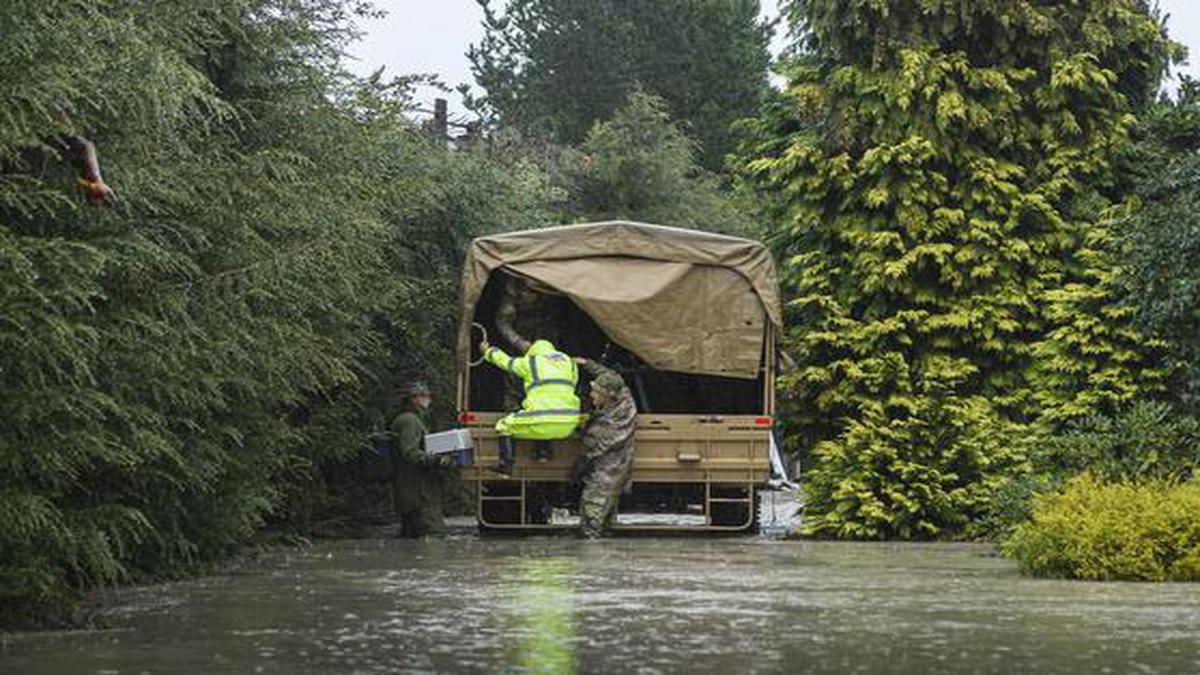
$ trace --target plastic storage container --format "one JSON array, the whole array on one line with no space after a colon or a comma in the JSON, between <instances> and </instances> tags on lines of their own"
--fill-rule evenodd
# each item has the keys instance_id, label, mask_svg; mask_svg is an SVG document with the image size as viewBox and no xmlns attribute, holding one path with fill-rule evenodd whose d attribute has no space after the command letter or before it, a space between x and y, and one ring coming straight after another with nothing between
<instances>
[{"instance_id":1,"label":"plastic storage container","mask_svg":"<svg viewBox=\"0 0 1200 675\"><path fill-rule=\"evenodd\" d=\"M473 442L468 429L454 429L449 431L427 434L425 438L425 448L426 454L431 456L442 455L451 455L459 466L473 465Z\"/></svg>"}]
</instances>

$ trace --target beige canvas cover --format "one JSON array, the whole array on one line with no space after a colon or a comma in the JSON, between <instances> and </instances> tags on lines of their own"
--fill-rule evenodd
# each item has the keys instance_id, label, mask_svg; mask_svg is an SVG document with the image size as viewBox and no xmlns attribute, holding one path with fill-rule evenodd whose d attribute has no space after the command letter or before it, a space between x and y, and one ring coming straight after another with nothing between
<instances>
[{"instance_id":1,"label":"beige canvas cover","mask_svg":"<svg viewBox=\"0 0 1200 675\"><path fill-rule=\"evenodd\" d=\"M572 298L610 338L656 369L742 378L757 378L767 321L781 330L782 316L773 259L759 242L717 234L624 221L612 221L517 232L478 238L471 243L464 268L459 347L461 357L469 351L474 308L492 271L499 269L536 281Z\"/></svg>"}]
</instances>

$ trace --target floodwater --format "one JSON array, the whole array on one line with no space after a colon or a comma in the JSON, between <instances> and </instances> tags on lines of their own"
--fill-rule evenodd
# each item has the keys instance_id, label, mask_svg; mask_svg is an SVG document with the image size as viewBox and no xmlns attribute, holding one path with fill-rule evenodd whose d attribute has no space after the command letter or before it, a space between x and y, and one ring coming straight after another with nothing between
<instances>
[{"instance_id":1,"label":"floodwater","mask_svg":"<svg viewBox=\"0 0 1200 675\"><path fill-rule=\"evenodd\" d=\"M233 573L185 582L125 590L110 597L109 630L8 635L0 646L0 672L33 675L75 673L388 673L395 672L690 673L800 672L987 673L1200 673L1200 585L1099 584L1025 579L989 546L864 544L784 541L762 538L630 538L589 542L564 537L480 538L467 529L443 538L418 541L380 539L324 542L305 549L273 552Z\"/></svg>"}]
</instances>

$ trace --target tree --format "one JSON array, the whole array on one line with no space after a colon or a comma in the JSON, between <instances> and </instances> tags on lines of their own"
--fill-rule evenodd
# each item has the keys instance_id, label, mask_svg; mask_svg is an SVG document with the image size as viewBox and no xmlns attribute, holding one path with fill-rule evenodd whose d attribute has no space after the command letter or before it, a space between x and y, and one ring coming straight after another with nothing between
<instances>
[{"instance_id":1,"label":"tree","mask_svg":"<svg viewBox=\"0 0 1200 675\"><path fill-rule=\"evenodd\" d=\"M490 0L478 0L485 11L484 38L468 52L477 83L486 93L473 106L489 111L498 125L516 127L527 135L548 135L557 141L573 145L583 142L594 123L609 118L638 87L665 100L670 114L699 142L701 163L710 170L720 170L726 152L732 149L731 122L752 115L769 91L767 77L770 28L760 20L758 0L668 0L575 2L571 0L513 0L502 15L492 8Z\"/></svg>"},{"instance_id":2,"label":"tree","mask_svg":"<svg viewBox=\"0 0 1200 675\"><path fill-rule=\"evenodd\" d=\"M456 270L464 239L486 228L535 224L548 218L541 175L529 166L502 167L475 153L455 153L423 137L404 117L404 86L352 81L337 62L357 6L342 0L264 0L217 2L99 0L91 3L14 0L0 18L0 241L0 553L0 623L54 619L82 589L148 575L178 575L235 552L270 523L288 528L326 500L325 476L366 446L372 414L386 408L385 396L406 374L434 375L445 393L451 378L444 337L455 294L446 272ZM120 201L111 209L86 205L54 140L74 133L94 140Z\"/></svg>"},{"instance_id":3,"label":"tree","mask_svg":"<svg viewBox=\"0 0 1200 675\"><path fill-rule=\"evenodd\" d=\"M1146 111L1135 133L1136 143L1126 161L1138 204L1118 230L1129 273L1122 278L1121 295L1136 310L1139 325L1149 334L1165 341L1173 374L1170 389L1173 398L1195 413L1200 400L1200 275L1200 163L1200 84L1189 80L1181 87L1177 100L1159 102Z\"/></svg>"},{"instance_id":4,"label":"tree","mask_svg":"<svg viewBox=\"0 0 1200 675\"><path fill-rule=\"evenodd\" d=\"M1067 3L1000 0L947 2L796 0L789 8L805 37L804 56L790 66L789 106L778 108L755 124L742 166L746 182L767 194L783 230L778 239L786 260L795 323L788 339L801 367L782 382L800 428L793 439L813 454L808 483L809 532L855 538L954 536L989 510L988 493L1006 474L1024 467L1027 446L1052 425L1129 401L1159 378L1115 297L1110 213L1113 157L1126 141L1135 106L1153 90L1173 48L1145 4L1128 0L1089 0Z\"/></svg>"},{"instance_id":5,"label":"tree","mask_svg":"<svg viewBox=\"0 0 1200 675\"><path fill-rule=\"evenodd\" d=\"M661 99L636 89L612 118L595 124L581 147L582 157L577 160L569 214L573 219L586 220L628 219L731 233L748 233L750 221L719 188L717 178L696 164L696 144L672 122Z\"/></svg>"}]
</instances>

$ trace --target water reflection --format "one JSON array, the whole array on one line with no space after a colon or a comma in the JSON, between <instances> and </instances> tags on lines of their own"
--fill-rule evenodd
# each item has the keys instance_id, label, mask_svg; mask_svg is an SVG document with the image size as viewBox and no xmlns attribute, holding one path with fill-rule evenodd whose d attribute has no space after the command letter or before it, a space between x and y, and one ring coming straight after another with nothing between
<instances>
[{"instance_id":1,"label":"water reflection","mask_svg":"<svg viewBox=\"0 0 1200 675\"><path fill-rule=\"evenodd\" d=\"M573 594L571 575L575 569L572 561L564 558L519 558L513 560L507 572L516 583L515 597L507 609L508 635L512 636L512 646L507 650L506 663L519 672L569 674L577 672L578 610Z\"/></svg>"}]
</instances>

